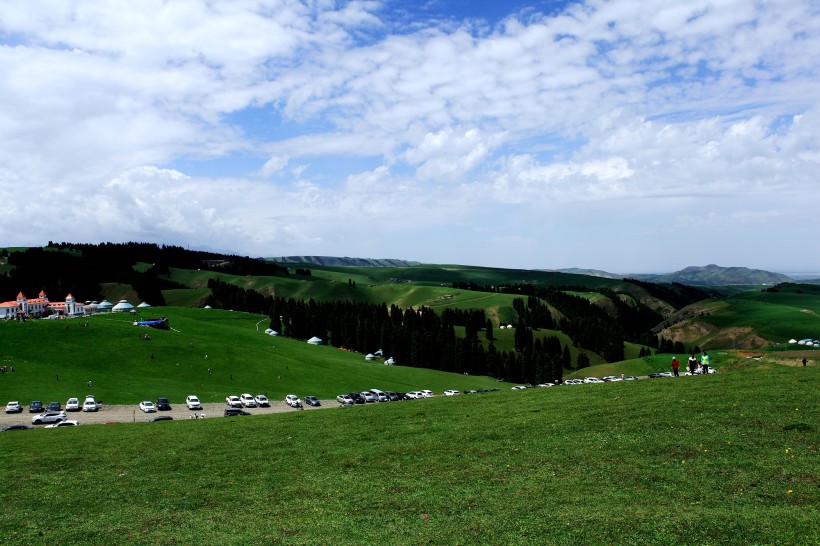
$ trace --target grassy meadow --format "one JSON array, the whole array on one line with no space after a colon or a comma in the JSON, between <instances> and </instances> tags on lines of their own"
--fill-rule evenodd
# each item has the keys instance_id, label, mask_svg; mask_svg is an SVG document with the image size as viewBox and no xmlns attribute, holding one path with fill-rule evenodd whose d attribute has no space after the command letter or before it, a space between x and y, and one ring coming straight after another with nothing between
<instances>
[{"instance_id":1,"label":"grassy meadow","mask_svg":"<svg viewBox=\"0 0 820 546\"><path fill-rule=\"evenodd\" d=\"M281 399L288 393L333 398L339 393L372 388L405 391L425 388L438 392L451 388L460 390L496 387L500 384L491 378L441 373L425 369L400 366L384 366L380 361L366 362L363 355L326 346L311 346L302 341L265 335L269 320L266 316L222 310L162 307L143 310L137 315L123 314L94 315L86 319L54 320L31 320L24 323L0 321L0 356L4 364L15 366L15 372L0 376L0 403L16 399L26 404L33 399L64 402L71 396L80 397L90 394L85 382L92 380L93 388L89 390L106 404L135 404L142 400L164 396L180 404L188 394L196 394L205 402L222 402L227 395L245 392ZM133 326L135 319L168 316L172 331Z\"/></svg>"},{"instance_id":2,"label":"grassy meadow","mask_svg":"<svg viewBox=\"0 0 820 546\"><path fill-rule=\"evenodd\" d=\"M4 544L212 544L217 543L356 544L380 542L403 544L817 544L820 540L819 369L755 365L707 377L640 381L495 393L243 418L120 425L99 425L1 434L0 467L7 487L0 488L0 533Z\"/></svg>"}]
</instances>

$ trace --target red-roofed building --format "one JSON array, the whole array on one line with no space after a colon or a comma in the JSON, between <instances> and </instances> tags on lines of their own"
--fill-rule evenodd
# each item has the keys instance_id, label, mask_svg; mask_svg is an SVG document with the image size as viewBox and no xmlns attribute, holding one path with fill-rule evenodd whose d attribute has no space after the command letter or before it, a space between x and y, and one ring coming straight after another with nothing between
<instances>
[{"instance_id":1,"label":"red-roofed building","mask_svg":"<svg viewBox=\"0 0 820 546\"><path fill-rule=\"evenodd\" d=\"M65 316L75 316L84 314L84 305L76 302L73 296L69 293L64 302L50 302L45 292L41 290L37 298L29 299L21 292L19 292L16 300L4 302L0 303L0 319L8 319L20 317L29 317L36 318L45 316L50 313Z\"/></svg>"}]
</instances>

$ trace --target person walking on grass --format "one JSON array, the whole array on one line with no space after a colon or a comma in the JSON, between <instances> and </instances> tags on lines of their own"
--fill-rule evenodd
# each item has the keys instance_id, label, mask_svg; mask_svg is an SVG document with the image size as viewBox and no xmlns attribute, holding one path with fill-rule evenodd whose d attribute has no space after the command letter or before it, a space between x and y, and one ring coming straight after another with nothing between
<instances>
[{"instance_id":1,"label":"person walking on grass","mask_svg":"<svg viewBox=\"0 0 820 546\"><path fill-rule=\"evenodd\" d=\"M672 363L672 367L673 373L675 377L679 377L679 374L680 364L676 356L673 356Z\"/></svg>"},{"instance_id":2,"label":"person walking on grass","mask_svg":"<svg viewBox=\"0 0 820 546\"><path fill-rule=\"evenodd\" d=\"M697 368L698 363L697 358L696 358L694 353L690 353L690 356L688 360L688 367L690 374L694 375Z\"/></svg>"},{"instance_id":3,"label":"person walking on grass","mask_svg":"<svg viewBox=\"0 0 820 546\"><path fill-rule=\"evenodd\" d=\"M701 361L702 370L701 373L704 374L709 374L710 358L708 354L705 350L702 352Z\"/></svg>"}]
</instances>

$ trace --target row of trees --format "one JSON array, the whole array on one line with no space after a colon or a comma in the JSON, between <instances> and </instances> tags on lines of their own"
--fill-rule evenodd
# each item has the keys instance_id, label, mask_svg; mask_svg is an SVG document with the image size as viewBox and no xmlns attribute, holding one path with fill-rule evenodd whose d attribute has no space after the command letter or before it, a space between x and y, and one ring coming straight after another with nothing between
<instances>
[{"instance_id":1,"label":"row of trees","mask_svg":"<svg viewBox=\"0 0 820 546\"><path fill-rule=\"evenodd\" d=\"M187 287L167 279L170 268L195 269L212 266L223 272L236 275L288 275L287 268L258 259L187 250L181 247L146 243L103 243L99 245L49 242L46 248L32 247L18 251L4 253L8 266L6 274L0 276L0 294L16 294L21 291L29 297L34 297L43 289L55 302L69 293L82 300L102 300L101 282L123 283L133 287L142 301L147 301L154 305L165 305L161 290ZM138 263L152 264L147 271L138 271L133 266Z\"/></svg>"},{"instance_id":2,"label":"row of trees","mask_svg":"<svg viewBox=\"0 0 820 546\"><path fill-rule=\"evenodd\" d=\"M462 310L448 309L439 314L428 308L402 310L399 306L348 301L320 302L269 296L214 279L208 285L212 294L208 304L225 308L254 311L267 308L271 318L270 327L283 335L299 339L318 336L333 346L366 353L380 349L402 365L475 375L485 375L515 382L539 383L561 381L564 368L572 367L568 346L562 347L557 337L534 339L530 328L516 329L529 339L517 344L516 351L498 351L492 342L485 348L478 335L488 320L482 310ZM457 336L455 326L465 326L465 336Z\"/></svg>"}]
</instances>

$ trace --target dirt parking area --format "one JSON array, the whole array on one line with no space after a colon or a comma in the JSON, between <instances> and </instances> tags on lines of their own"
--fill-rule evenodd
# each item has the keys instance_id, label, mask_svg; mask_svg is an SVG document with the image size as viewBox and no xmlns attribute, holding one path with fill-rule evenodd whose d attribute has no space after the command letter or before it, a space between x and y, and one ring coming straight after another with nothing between
<instances>
[{"instance_id":1,"label":"dirt parking area","mask_svg":"<svg viewBox=\"0 0 820 546\"><path fill-rule=\"evenodd\" d=\"M66 412L68 419L76 420L82 425L89 424L146 422L158 416L170 416L175 420L184 420L196 417L215 418L222 418L224 410L227 406L223 403L213 403L203 404L203 411L190 411L184 404L172 404L172 410L152 413L145 413L140 410L137 404L131 405L104 405L98 412ZM31 419L36 413L28 413L26 405L22 413L12 414L0 413L0 427L18 423L31 425ZM287 405L282 401L273 401L270 408L244 408L253 415L259 415L300 411ZM311 411L329 408L336 408L340 405L334 400L321 400L322 405L318 407L304 405L304 411Z\"/></svg>"}]
</instances>

